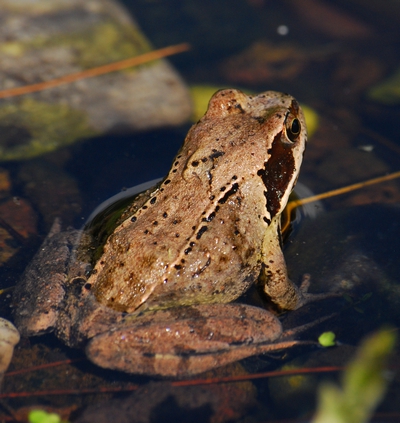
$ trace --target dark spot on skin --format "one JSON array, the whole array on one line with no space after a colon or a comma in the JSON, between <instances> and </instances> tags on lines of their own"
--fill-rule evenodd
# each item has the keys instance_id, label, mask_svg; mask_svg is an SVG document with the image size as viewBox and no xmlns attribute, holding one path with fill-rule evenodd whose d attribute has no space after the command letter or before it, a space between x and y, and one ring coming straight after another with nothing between
<instances>
[{"instance_id":1,"label":"dark spot on skin","mask_svg":"<svg viewBox=\"0 0 400 423\"><path fill-rule=\"evenodd\" d=\"M131 219L131 223L132 221L133 223L137 221L137 217L135 216L134 215Z\"/></svg>"},{"instance_id":2,"label":"dark spot on skin","mask_svg":"<svg viewBox=\"0 0 400 423\"><path fill-rule=\"evenodd\" d=\"M168 279L164 279L164 281L162 282L167 283L168 281Z\"/></svg>"},{"instance_id":3,"label":"dark spot on skin","mask_svg":"<svg viewBox=\"0 0 400 423\"><path fill-rule=\"evenodd\" d=\"M149 234L149 230L146 229L144 232L144 234Z\"/></svg>"},{"instance_id":4,"label":"dark spot on skin","mask_svg":"<svg viewBox=\"0 0 400 423\"><path fill-rule=\"evenodd\" d=\"M124 262L120 262L119 265L119 267L124 267L125 265L125 263Z\"/></svg>"},{"instance_id":5,"label":"dark spot on skin","mask_svg":"<svg viewBox=\"0 0 400 423\"><path fill-rule=\"evenodd\" d=\"M152 245L157 245L157 241L156 241L152 243L154 244Z\"/></svg>"},{"instance_id":6,"label":"dark spot on skin","mask_svg":"<svg viewBox=\"0 0 400 423\"><path fill-rule=\"evenodd\" d=\"M238 177L235 175L233 177L232 175L232 180L237 180Z\"/></svg>"},{"instance_id":7,"label":"dark spot on skin","mask_svg":"<svg viewBox=\"0 0 400 423\"><path fill-rule=\"evenodd\" d=\"M155 226L159 225L158 224L158 221L154 221L153 224Z\"/></svg>"},{"instance_id":8,"label":"dark spot on skin","mask_svg":"<svg viewBox=\"0 0 400 423\"><path fill-rule=\"evenodd\" d=\"M218 199L218 203L223 204L228 200L230 196L234 195L237 191L239 187L238 183L234 183L236 184L233 184L230 190L226 192L224 196L219 200ZM216 209L217 211L217 208Z\"/></svg>"},{"instance_id":9,"label":"dark spot on skin","mask_svg":"<svg viewBox=\"0 0 400 423\"><path fill-rule=\"evenodd\" d=\"M150 201L150 204L153 204L151 205L155 204L157 197L153 197Z\"/></svg>"},{"instance_id":10,"label":"dark spot on skin","mask_svg":"<svg viewBox=\"0 0 400 423\"><path fill-rule=\"evenodd\" d=\"M196 226L192 226L192 230L195 230L196 228Z\"/></svg>"},{"instance_id":11,"label":"dark spot on skin","mask_svg":"<svg viewBox=\"0 0 400 423\"><path fill-rule=\"evenodd\" d=\"M187 255L192 251L192 248L188 247L190 248L188 248L184 250L184 254Z\"/></svg>"},{"instance_id":12,"label":"dark spot on skin","mask_svg":"<svg viewBox=\"0 0 400 423\"><path fill-rule=\"evenodd\" d=\"M145 204L142 208L143 210L144 208L144 210L148 208Z\"/></svg>"},{"instance_id":13,"label":"dark spot on skin","mask_svg":"<svg viewBox=\"0 0 400 423\"><path fill-rule=\"evenodd\" d=\"M84 286L84 287L86 290L90 290L92 286L90 283L86 283Z\"/></svg>"},{"instance_id":14,"label":"dark spot on skin","mask_svg":"<svg viewBox=\"0 0 400 423\"><path fill-rule=\"evenodd\" d=\"M202 236L208 229L208 227L206 226L202 226L199 230L196 236L196 239L199 240Z\"/></svg>"},{"instance_id":15,"label":"dark spot on skin","mask_svg":"<svg viewBox=\"0 0 400 423\"><path fill-rule=\"evenodd\" d=\"M164 212L163 214L163 218L167 218L168 216L167 212Z\"/></svg>"},{"instance_id":16,"label":"dark spot on skin","mask_svg":"<svg viewBox=\"0 0 400 423\"><path fill-rule=\"evenodd\" d=\"M245 113L241 105L242 104L237 104L236 103L235 108L240 110L241 113Z\"/></svg>"},{"instance_id":17,"label":"dark spot on skin","mask_svg":"<svg viewBox=\"0 0 400 423\"><path fill-rule=\"evenodd\" d=\"M208 157L212 160L219 157L224 155L225 153L221 151L216 151L218 150L213 149L213 153Z\"/></svg>"},{"instance_id":18,"label":"dark spot on skin","mask_svg":"<svg viewBox=\"0 0 400 423\"><path fill-rule=\"evenodd\" d=\"M190 244L190 247L194 247L195 246L195 242L191 241L193 242L190 242L189 246Z\"/></svg>"},{"instance_id":19,"label":"dark spot on skin","mask_svg":"<svg viewBox=\"0 0 400 423\"><path fill-rule=\"evenodd\" d=\"M177 232L175 235L176 238L179 238L180 236L179 232L178 234Z\"/></svg>"},{"instance_id":20,"label":"dark spot on skin","mask_svg":"<svg viewBox=\"0 0 400 423\"><path fill-rule=\"evenodd\" d=\"M210 201L212 201L216 198L214 197L216 196L212 195L209 197Z\"/></svg>"},{"instance_id":21,"label":"dark spot on skin","mask_svg":"<svg viewBox=\"0 0 400 423\"><path fill-rule=\"evenodd\" d=\"M174 219L172 223L175 225L178 223L178 220L175 219L175 221Z\"/></svg>"},{"instance_id":22,"label":"dark spot on skin","mask_svg":"<svg viewBox=\"0 0 400 423\"><path fill-rule=\"evenodd\" d=\"M181 270L182 268L182 266L180 265L176 265L173 267L177 270Z\"/></svg>"},{"instance_id":23,"label":"dark spot on skin","mask_svg":"<svg viewBox=\"0 0 400 423\"><path fill-rule=\"evenodd\" d=\"M234 233L234 235L238 235L241 233L237 230L235 230Z\"/></svg>"},{"instance_id":24,"label":"dark spot on skin","mask_svg":"<svg viewBox=\"0 0 400 423\"><path fill-rule=\"evenodd\" d=\"M216 214L214 213L216 212L212 212L207 218L203 218L202 221L209 222L211 222L214 218Z\"/></svg>"},{"instance_id":25,"label":"dark spot on skin","mask_svg":"<svg viewBox=\"0 0 400 423\"><path fill-rule=\"evenodd\" d=\"M205 157L200 160L204 163L205 163L209 160Z\"/></svg>"},{"instance_id":26,"label":"dark spot on skin","mask_svg":"<svg viewBox=\"0 0 400 423\"><path fill-rule=\"evenodd\" d=\"M177 169L173 169L172 172L172 173L176 173L177 171Z\"/></svg>"},{"instance_id":27,"label":"dark spot on skin","mask_svg":"<svg viewBox=\"0 0 400 423\"><path fill-rule=\"evenodd\" d=\"M226 189L225 185L224 187L221 187L220 190L222 192L224 192Z\"/></svg>"},{"instance_id":28,"label":"dark spot on skin","mask_svg":"<svg viewBox=\"0 0 400 423\"><path fill-rule=\"evenodd\" d=\"M164 185L168 185L171 181L170 179L166 179L168 180L164 181Z\"/></svg>"},{"instance_id":29,"label":"dark spot on skin","mask_svg":"<svg viewBox=\"0 0 400 423\"><path fill-rule=\"evenodd\" d=\"M199 161L194 161L190 164L194 167L197 167L199 165Z\"/></svg>"},{"instance_id":30,"label":"dark spot on skin","mask_svg":"<svg viewBox=\"0 0 400 423\"><path fill-rule=\"evenodd\" d=\"M255 253L255 248L249 248L245 253L245 258L248 259Z\"/></svg>"},{"instance_id":31,"label":"dark spot on skin","mask_svg":"<svg viewBox=\"0 0 400 423\"><path fill-rule=\"evenodd\" d=\"M270 225L271 221L272 220L267 219L264 215L263 220L268 224L266 225Z\"/></svg>"},{"instance_id":32,"label":"dark spot on skin","mask_svg":"<svg viewBox=\"0 0 400 423\"><path fill-rule=\"evenodd\" d=\"M266 118L265 116L256 116L252 118L255 120L261 125L265 122Z\"/></svg>"},{"instance_id":33,"label":"dark spot on skin","mask_svg":"<svg viewBox=\"0 0 400 423\"><path fill-rule=\"evenodd\" d=\"M179 162L180 161L176 161L174 164L174 166L178 166Z\"/></svg>"},{"instance_id":34,"label":"dark spot on skin","mask_svg":"<svg viewBox=\"0 0 400 423\"><path fill-rule=\"evenodd\" d=\"M271 149L267 152L271 155L268 161L264 163L264 169L260 169L257 173L261 178L266 188L264 194L266 198L266 207L272 218L281 211L281 199L285 193L295 170L295 161L293 156L292 145L282 142L282 138L286 136L281 132L276 135L272 144Z\"/></svg>"}]
</instances>

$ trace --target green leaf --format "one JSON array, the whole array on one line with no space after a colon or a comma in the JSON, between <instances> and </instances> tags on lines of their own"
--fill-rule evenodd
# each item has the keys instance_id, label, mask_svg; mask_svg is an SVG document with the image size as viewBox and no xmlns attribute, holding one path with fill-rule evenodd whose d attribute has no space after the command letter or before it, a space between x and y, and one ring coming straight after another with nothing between
<instances>
[{"instance_id":1,"label":"green leaf","mask_svg":"<svg viewBox=\"0 0 400 423\"><path fill-rule=\"evenodd\" d=\"M372 292L370 292L365 294L364 294L361 299L360 301L364 302L365 301L369 299L372 295Z\"/></svg>"},{"instance_id":2,"label":"green leaf","mask_svg":"<svg viewBox=\"0 0 400 423\"><path fill-rule=\"evenodd\" d=\"M348 303L353 304L353 300L352 297L345 293L344 292L343 297Z\"/></svg>"},{"instance_id":3,"label":"green leaf","mask_svg":"<svg viewBox=\"0 0 400 423\"><path fill-rule=\"evenodd\" d=\"M318 341L323 347L330 347L335 345L335 336L334 332L329 331L323 333L319 336Z\"/></svg>"},{"instance_id":4,"label":"green leaf","mask_svg":"<svg viewBox=\"0 0 400 423\"><path fill-rule=\"evenodd\" d=\"M32 410L29 414L28 418L29 422L30 423L61 423L61 419L59 415L55 413L49 413L44 410Z\"/></svg>"},{"instance_id":5,"label":"green leaf","mask_svg":"<svg viewBox=\"0 0 400 423\"><path fill-rule=\"evenodd\" d=\"M385 368L387 359L394 347L396 339L394 331L382 330L367 338L362 344L358 351L356 356L348 366L342 378L342 389L331 384L326 384L321 386L319 392L319 402L317 412L311 423L366 423L385 394L387 382L383 372Z\"/></svg>"}]
</instances>

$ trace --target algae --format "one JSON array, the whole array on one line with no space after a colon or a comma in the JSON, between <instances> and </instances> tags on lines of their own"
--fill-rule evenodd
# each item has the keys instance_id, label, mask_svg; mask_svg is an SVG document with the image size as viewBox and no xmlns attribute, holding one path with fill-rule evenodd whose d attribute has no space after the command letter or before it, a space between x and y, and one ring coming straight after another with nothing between
<instances>
[{"instance_id":1,"label":"algae","mask_svg":"<svg viewBox=\"0 0 400 423\"><path fill-rule=\"evenodd\" d=\"M85 138L97 135L98 132L93 129L89 124L86 114L82 111L71 109L67 104L51 104L34 100L31 98L25 98L18 104L7 104L0 107L0 131L3 135L0 139L0 160L12 160L24 158L30 158L53 150L63 145L72 144L77 138Z\"/></svg>"}]
</instances>

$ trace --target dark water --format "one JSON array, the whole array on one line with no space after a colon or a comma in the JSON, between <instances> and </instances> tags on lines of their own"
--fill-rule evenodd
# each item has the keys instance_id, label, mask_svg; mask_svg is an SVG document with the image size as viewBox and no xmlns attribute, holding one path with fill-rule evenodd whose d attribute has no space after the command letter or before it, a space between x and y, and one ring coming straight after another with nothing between
<instances>
[{"instance_id":1,"label":"dark water","mask_svg":"<svg viewBox=\"0 0 400 423\"><path fill-rule=\"evenodd\" d=\"M393 0L380 5L374 1L315 1L291 0L272 2L266 0L240 1L126 1L125 5L156 48L188 41L192 46L191 51L172 58L171 62L190 85L209 85L217 87L239 87L256 93L271 89L290 93L318 114L318 127L310 139L299 182L316 194L399 170L399 146L400 79L389 88L378 88L399 70L399 32L400 6ZM340 299L329 300L283 316L284 325L289 328L338 311L338 315L311 330L303 339L314 339L324 330L333 330L342 345L330 350L304 347L285 353L246 360L244 367L225 370L224 375L262 372L280 368L287 362L301 367L340 366L346 363L363 337L372 331L385 325L398 326L400 295L398 286L400 193L398 182L393 181L334 197L311 206L312 217L304 216L294 227L285 245L288 264L293 280L299 281L305 272L312 275L312 290L321 291L348 289L353 303ZM27 357L34 357L32 365L72 358L79 361L56 369L6 377L2 392L42 391L56 389L81 389L81 395L40 395L17 400L6 398L7 404L18 412L26 405L50 406L74 421L202 421L275 421L285 418L295 421L312 414L315 408L316 386L321 379L335 378L335 374L294 379L285 378L261 379L256 383L230 384L184 388L138 378L100 370L86 361L80 352L64 348L51 334L43 338L23 340L10 370L28 367ZM66 208L67 222L80 227L97 204L125 188L162 176L166 173L190 126L189 122L181 127L150 132L87 140L68 148L66 160L49 159L76 182L81 200L81 211ZM32 248L22 248L17 256L3 266L4 286L12 286L40 242L37 237ZM392 386L380 409L382 418L390 414L399 419L399 383L395 376ZM15 195L24 196L25 192L18 175L25 166L45 166L45 157L31 162L4 163L15 180ZM105 394L83 394L84 389L128 388L132 382L142 387L132 396ZM39 238L48 231L48 219L39 213ZM3 315L9 317L9 298L3 298ZM82 414L88 404L105 407L98 411L93 408Z\"/></svg>"}]
</instances>

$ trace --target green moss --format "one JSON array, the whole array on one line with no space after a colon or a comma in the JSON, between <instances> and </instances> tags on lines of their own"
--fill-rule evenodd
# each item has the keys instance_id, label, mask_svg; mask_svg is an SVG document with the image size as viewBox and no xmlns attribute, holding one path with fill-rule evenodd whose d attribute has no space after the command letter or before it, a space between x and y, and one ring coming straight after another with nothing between
<instances>
[{"instance_id":1,"label":"green moss","mask_svg":"<svg viewBox=\"0 0 400 423\"><path fill-rule=\"evenodd\" d=\"M50 104L26 98L21 101L18 105L10 104L0 107L0 135L0 159L5 160L26 159L54 150L64 145L68 145L80 138L86 138L98 134L89 124L85 113L81 111L73 110L67 105L61 104Z\"/></svg>"},{"instance_id":2,"label":"green moss","mask_svg":"<svg viewBox=\"0 0 400 423\"><path fill-rule=\"evenodd\" d=\"M65 46L74 50L78 64L84 69L93 67L136 56L143 53L151 50L151 47L139 30L131 27L118 25L115 21L107 21L92 27L82 33L67 34L47 40L45 47L56 47Z\"/></svg>"},{"instance_id":3,"label":"green moss","mask_svg":"<svg viewBox=\"0 0 400 423\"><path fill-rule=\"evenodd\" d=\"M152 50L152 48L150 44L138 29L127 25L121 25L117 22L106 18L103 22L96 25L90 26L85 30L72 33L64 33L50 37L42 35L25 42L16 42L9 44L0 45L0 51L15 56L16 52L20 55L26 52L36 50L40 51L49 48L65 48L74 52L76 63L83 69L94 67L120 60L130 58Z\"/></svg>"}]
</instances>

